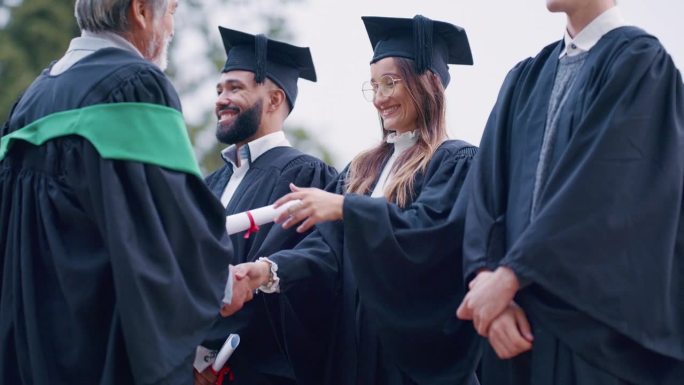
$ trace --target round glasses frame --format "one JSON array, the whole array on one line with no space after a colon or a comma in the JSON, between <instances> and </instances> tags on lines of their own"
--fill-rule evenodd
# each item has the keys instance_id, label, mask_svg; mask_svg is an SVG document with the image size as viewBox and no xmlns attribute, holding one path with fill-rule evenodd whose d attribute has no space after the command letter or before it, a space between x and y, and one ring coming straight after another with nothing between
<instances>
[{"instance_id":1,"label":"round glasses frame","mask_svg":"<svg viewBox=\"0 0 684 385\"><path fill-rule=\"evenodd\" d=\"M380 93L379 94L384 97L389 97L393 94L395 87L396 83L401 82L403 79L389 75L385 75L381 77L379 82L370 81L366 81L362 84L362 88L361 90L365 99L371 103L375 98L376 94Z\"/></svg>"}]
</instances>

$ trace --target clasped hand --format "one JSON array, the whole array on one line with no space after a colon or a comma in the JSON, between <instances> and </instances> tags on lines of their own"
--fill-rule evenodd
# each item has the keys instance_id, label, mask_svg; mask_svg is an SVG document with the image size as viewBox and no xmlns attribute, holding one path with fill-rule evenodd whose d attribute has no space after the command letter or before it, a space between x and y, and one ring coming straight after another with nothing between
<instances>
[{"instance_id":1,"label":"clasped hand","mask_svg":"<svg viewBox=\"0 0 684 385\"><path fill-rule=\"evenodd\" d=\"M523 352L531 349L533 338L529 324L523 310L512 301L519 287L519 283L513 271L505 267L500 267L495 272L485 271L480 272L469 284L469 291L458 308L456 315L461 319L472 320L475 328L480 335L489 339L490 344L500 358L505 359L511 358Z\"/></svg>"},{"instance_id":2,"label":"clasped hand","mask_svg":"<svg viewBox=\"0 0 684 385\"><path fill-rule=\"evenodd\" d=\"M237 312L248 302L253 299L254 291L268 280L269 268L267 262L249 262L230 267L230 272L233 276L232 299L230 304L224 304L220 310L220 316L227 317Z\"/></svg>"},{"instance_id":3,"label":"clasped hand","mask_svg":"<svg viewBox=\"0 0 684 385\"><path fill-rule=\"evenodd\" d=\"M299 199L301 204L292 206L276 218L275 223L282 223L283 228L287 229L301 222L296 231L300 233L306 232L317 223L342 219L343 213L343 205L344 195L330 193L316 188L301 188L290 183L290 188L292 192L282 197L275 202L274 206L277 208L289 201Z\"/></svg>"}]
</instances>

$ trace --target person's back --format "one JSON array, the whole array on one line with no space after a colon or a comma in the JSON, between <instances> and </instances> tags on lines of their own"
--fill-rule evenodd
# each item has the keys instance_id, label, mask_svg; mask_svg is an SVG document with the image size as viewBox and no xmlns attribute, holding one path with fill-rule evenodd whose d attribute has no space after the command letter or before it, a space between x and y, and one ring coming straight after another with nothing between
<instances>
[{"instance_id":1,"label":"person's back","mask_svg":"<svg viewBox=\"0 0 684 385\"><path fill-rule=\"evenodd\" d=\"M23 94L4 129L0 163L0 270L2 281L0 297L0 384L67 384L171 384L190 383L192 353L217 313L231 255L222 209L198 176L183 124L177 94L161 70L133 50L121 49L101 34L74 39L97 41L92 53L59 71L46 70ZM183 161L170 161L162 155L168 150Z\"/></svg>"}]
</instances>

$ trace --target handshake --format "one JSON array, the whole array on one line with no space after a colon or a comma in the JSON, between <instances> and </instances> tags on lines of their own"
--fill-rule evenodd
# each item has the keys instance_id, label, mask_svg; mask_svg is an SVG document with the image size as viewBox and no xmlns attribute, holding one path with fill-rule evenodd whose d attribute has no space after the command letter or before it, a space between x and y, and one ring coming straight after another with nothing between
<instances>
[{"instance_id":1,"label":"handshake","mask_svg":"<svg viewBox=\"0 0 684 385\"><path fill-rule=\"evenodd\" d=\"M229 275L226 291L226 295L223 300L223 304L220 310L221 316L227 317L239 311L244 305L252 299L257 289L273 282L273 274L271 268L271 263L264 259L260 259L254 262L243 263L235 266L230 266Z\"/></svg>"}]
</instances>

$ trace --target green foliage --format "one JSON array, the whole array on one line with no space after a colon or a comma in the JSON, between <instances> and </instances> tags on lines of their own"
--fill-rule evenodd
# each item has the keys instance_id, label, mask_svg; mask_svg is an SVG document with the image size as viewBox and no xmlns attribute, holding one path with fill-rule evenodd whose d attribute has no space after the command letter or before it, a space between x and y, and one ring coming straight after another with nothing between
<instances>
[{"instance_id":1,"label":"green foliage","mask_svg":"<svg viewBox=\"0 0 684 385\"><path fill-rule=\"evenodd\" d=\"M3 91L0 95L0 122L5 120L14 101L49 63L58 58L66 51L69 41L79 33L73 14L73 0L25 0L13 6L3 4L0 8L11 14L5 26L0 26L0 82L3 86Z\"/></svg>"},{"instance_id":2,"label":"green foliage","mask_svg":"<svg viewBox=\"0 0 684 385\"><path fill-rule=\"evenodd\" d=\"M330 152L323 144L310 135L309 131L303 127L287 127L284 131L289 140L294 147L306 153L316 156L328 164L333 164L334 161Z\"/></svg>"},{"instance_id":3,"label":"green foliage","mask_svg":"<svg viewBox=\"0 0 684 385\"><path fill-rule=\"evenodd\" d=\"M171 48L170 63L167 73L180 93L185 112L192 111L197 118L188 122L188 129L202 170L206 172L216 169L222 162L219 153L223 146L215 141L214 134L216 120L213 100L197 101L195 96L213 88L226 57L217 30L218 24L238 29L246 28L255 31L262 31L272 38L287 40L293 38L286 19L286 6L303 0L182 0L182 11L176 18L176 38ZM3 86L3 91L0 95L0 123L4 122L14 101L50 62L61 57L67 48L71 38L79 35L73 12L74 0L0 0L0 82ZM332 161L328 150L302 127L285 129L292 144L303 151L320 157L327 162ZM191 44L202 46L201 54L189 59L179 48L183 36L193 36ZM9 17L3 25L2 14L9 12ZM190 66L204 71L183 71Z\"/></svg>"}]
</instances>

